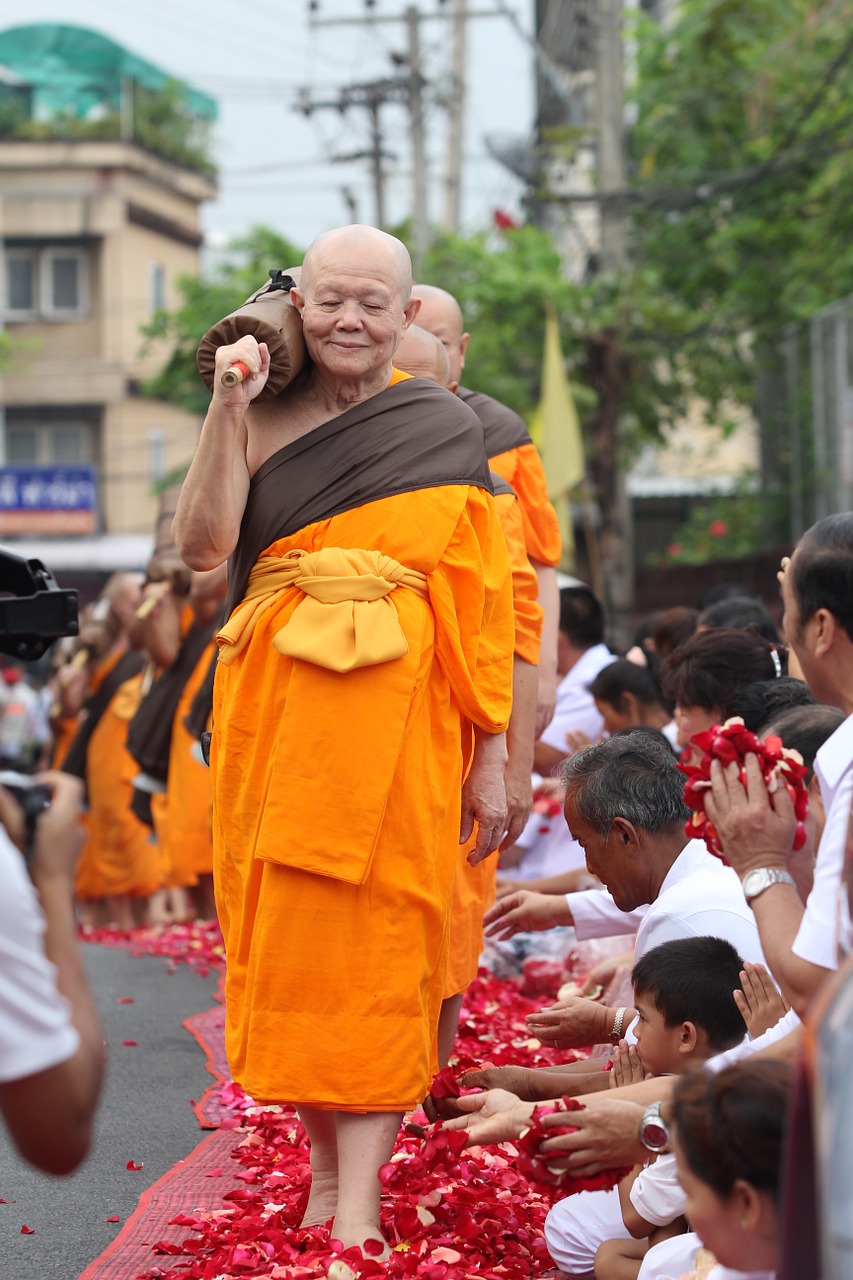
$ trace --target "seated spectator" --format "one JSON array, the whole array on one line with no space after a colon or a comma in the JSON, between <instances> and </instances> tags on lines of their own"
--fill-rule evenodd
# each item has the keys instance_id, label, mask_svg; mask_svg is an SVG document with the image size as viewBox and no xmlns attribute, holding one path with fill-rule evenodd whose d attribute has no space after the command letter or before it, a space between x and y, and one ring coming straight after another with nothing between
<instances>
[{"instance_id":1,"label":"seated spectator","mask_svg":"<svg viewBox=\"0 0 853 1280\"><path fill-rule=\"evenodd\" d=\"M647 1254L640 1272L640 1280L658 1280L663 1275L681 1276L686 1268L693 1275L702 1245L718 1264L702 1272L710 1280L772 1280L781 1261L779 1254L779 1188L789 1101L792 1087L792 1069L788 1063L766 1059L737 1064L712 1077L698 1070L677 1081L673 1104L674 1149L679 1179L685 1192L687 1216L695 1233L656 1247Z\"/></svg>"},{"instance_id":2,"label":"seated spectator","mask_svg":"<svg viewBox=\"0 0 853 1280\"><path fill-rule=\"evenodd\" d=\"M788 676L759 681L745 687L736 694L730 705L731 715L742 718L747 729L762 736L763 727L780 715L792 708L819 705L803 680Z\"/></svg>"},{"instance_id":3,"label":"seated spectator","mask_svg":"<svg viewBox=\"0 0 853 1280\"><path fill-rule=\"evenodd\" d=\"M662 692L675 706L679 747L686 748L692 737L731 716L734 700L743 688L757 681L774 679L785 674L785 649L752 632L730 629L697 633L671 653L663 664L661 682Z\"/></svg>"},{"instance_id":4,"label":"seated spectator","mask_svg":"<svg viewBox=\"0 0 853 1280\"><path fill-rule=\"evenodd\" d=\"M652 949L635 965L632 975L635 1008L638 1013L635 1047L623 1040L616 1051L611 1077L615 1088L648 1075L681 1075L743 1039L745 1026L733 994L739 987L743 962L731 944L719 938L701 936L670 941ZM561 1270L574 1277L592 1274L612 1280L629 1280L637 1275L649 1242L683 1230L684 1197L679 1186L673 1154L661 1154L653 1165L639 1165L612 1191L578 1193L556 1203L545 1222L545 1237L552 1257Z\"/></svg>"},{"instance_id":5,"label":"seated spectator","mask_svg":"<svg viewBox=\"0 0 853 1280\"><path fill-rule=\"evenodd\" d=\"M534 770L542 776L550 775L571 750L567 739L570 734L579 733L588 740L597 741L603 732L603 721L588 690L588 684L614 657L604 642L604 611L601 603L588 586L579 585L562 588L560 592L560 613L558 643L558 674L561 678L557 689L556 706L553 718L536 743L534 751Z\"/></svg>"},{"instance_id":6,"label":"seated spectator","mask_svg":"<svg viewBox=\"0 0 853 1280\"><path fill-rule=\"evenodd\" d=\"M604 667L590 684L588 688L603 719L605 731L612 736L623 729L638 727L659 729L665 734L671 746L675 747L678 730L672 716L672 708L665 703L663 696L650 668L640 666L625 658L620 658Z\"/></svg>"},{"instance_id":7,"label":"seated spectator","mask_svg":"<svg viewBox=\"0 0 853 1280\"><path fill-rule=\"evenodd\" d=\"M744 595L727 598L716 602L701 610L697 620L696 630L700 632L708 630L731 629L747 629L759 634L772 643L778 644L781 639L778 629L770 615L761 603L753 597Z\"/></svg>"}]
</instances>

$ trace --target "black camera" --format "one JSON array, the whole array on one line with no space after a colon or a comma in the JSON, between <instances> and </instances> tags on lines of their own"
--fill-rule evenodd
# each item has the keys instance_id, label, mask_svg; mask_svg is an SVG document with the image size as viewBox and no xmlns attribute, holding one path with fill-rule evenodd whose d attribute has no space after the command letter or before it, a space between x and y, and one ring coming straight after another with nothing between
<instances>
[{"instance_id":1,"label":"black camera","mask_svg":"<svg viewBox=\"0 0 853 1280\"><path fill-rule=\"evenodd\" d=\"M39 560L21 557L0 548L0 651L24 662L40 658L57 638L78 634L78 594L76 590L60 588L51 574Z\"/></svg>"},{"instance_id":2,"label":"black camera","mask_svg":"<svg viewBox=\"0 0 853 1280\"><path fill-rule=\"evenodd\" d=\"M50 805L52 797L50 788L43 784L37 783L30 776L12 771L0 771L0 785L12 795L24 814L25 826L25 834L23 854L28 863L33 855L37 821Z\"/></svg>"}]
</instances>

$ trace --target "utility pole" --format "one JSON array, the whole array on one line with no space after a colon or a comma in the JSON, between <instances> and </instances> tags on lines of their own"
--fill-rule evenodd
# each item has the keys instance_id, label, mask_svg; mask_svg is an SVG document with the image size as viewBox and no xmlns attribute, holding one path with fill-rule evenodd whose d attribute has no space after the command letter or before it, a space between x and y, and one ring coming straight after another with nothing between
<instances>
[{"instance_id":1,"label":"utility pole","mask_svg":"<svg viewBox=\"0 0 853 1280\"><path fill-rule=\"evenodd\" d=\"M410 6L406 11L408 42L409 102L411 126L413 173L413 264L416 277L420 274L429 239L427 167L423 97L424 80L421 69L420 36L419 26L420 16L416 7Z\"/></svg>"},{"instance_id":2,"label":"utility pole","mask_svg":"<svg viewBox=\"0 0 853 1280\"><path fill-rule=\"evenodd\" d=\"M602 195L626 190L626 172L624 152L624 57L621 32L623 0L598 0L598 32L596 66L596 104L598 151L598 186ZM601 205L601 264L604 271L617 271L625 267L627 254L625 213L622 205L613 200L604 200Z\"/></svg>"},{"instance_id":3,"label":"utility pole","mask_svg":"<svg viewBox=\"0 0 853 1280\"><path fill-rule=\"evenodd\" d=\"M385 179L384 160L396 158L383 148L380 110L387 102L406 101L410 91L409 80L404 78L389 78L367 83L345 86L335 100L313 101L307 91L302 92L297 109L307 116L318 110L335 110L342 114L351 108L363 108L368 116L370 144L367 150L332 157L333 162L342 163L365 159L369 161L374 193L375 225L381 229L385 224Z\"/></svg>"},{"instance_id":4,"label":"utility pole","mask_svg":"<svg viewBox=\"0 0 853 1280\"><path fill-rule=\"evenodd\" d=\"M465 101L466 95L466 65L467 43L466 20L466 0L453 0L451 19L451 80L448 113L447 145L444 212L443 224L445 229L452 234L458 234L460 224L462 159L463 155Z\"/></svg>"},{"instance_id":5,"label":"utility pole","mask_svg":"<svg viewBox=\"0 0 853 1280\"><path fill-rule=\"evenodd\" d=\"M423 90L426 82L421 69L420 23L434 19L451 21L451 94L447 105L448 121L444 224L447 230L458 231L460 221L461 181L464 135L464 114L466 71L466 22L475 18L511 16L503 0L500 7L480 9L467 8L467 0L453 0L452 13L441 10L425 13L412 4L401 14L378 15L371 8L361 17L317 18L313 12L308 16L310 28L405 23L407 34L408 93L407 98L411 121L413 180L412 209L414 259L421 258L429 242L428 181Z\"/></svg>"},{"instance_id":6,"label":"utility pole","mask_svg":"<svg viewBox=\"0 0 853 1280\"><path fill-rule=\"evenodd\" d=\"M619 460L622 416L627 388L627 367L617 331L603 333L593 342L592 361L598 393L598 401L591 463L601 514L599 542L604 571L605 605L614 642L619 645L628 643L634 606L634 573L631 505ZM626 189L624 149L624 55L622 39L623 0L597 0L596 79L596 123L599 193L604 196ZM600 204L600 271L617 274L627 266L627 231L624 205L606 197Z\"/></svg>"}]
</instances>

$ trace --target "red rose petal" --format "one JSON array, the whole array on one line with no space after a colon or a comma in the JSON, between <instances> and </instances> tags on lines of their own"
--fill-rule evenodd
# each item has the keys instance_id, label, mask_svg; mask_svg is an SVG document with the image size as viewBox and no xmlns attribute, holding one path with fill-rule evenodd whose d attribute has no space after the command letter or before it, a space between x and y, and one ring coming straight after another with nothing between
<instances>
[{"instance_id":1,"label":"red rose petal","mask_svg":"<svg viewBox=\"0 0 853 1280\"><path fill-rule=\"evenodd\" d=\"M119 1215L112 1215L104 1220L108 1223L115 1223L120 1221Z\"/></svg>"},{"instance_id":2,"label":"red rose petal","mask_svg":"<svg viewBox=\"0 0 853 1280\"><path fill-rule=\"evenodd\" d=\"M31 1234L35 1234L35 1229L32 1228L26 1225L22 1225L20 1229L20 1233L28 1235Z\"/></svg>"},{"instance_id":3,"label":"red rose petal","mask_svg":"<svg viewBox=\"0 0 853 1280\"><path fill-rule=\"evenodd\" d=\"M122 1041L122 1046L133 1047L137 1046L137 1041L133 1039L126 1039Z\"/></svg>"},{"instance_id":4,"label":"red rose petal","mask_svg":"<svg viewBox=\"0 0 853 1280\"><path fill-rule=\"evenodd\" d=\"M129 1171L139 1171L144 1167L143 1162L137 1163L133 1159L127 1161L126 1168Z\"/></svg>"}]
</instances>

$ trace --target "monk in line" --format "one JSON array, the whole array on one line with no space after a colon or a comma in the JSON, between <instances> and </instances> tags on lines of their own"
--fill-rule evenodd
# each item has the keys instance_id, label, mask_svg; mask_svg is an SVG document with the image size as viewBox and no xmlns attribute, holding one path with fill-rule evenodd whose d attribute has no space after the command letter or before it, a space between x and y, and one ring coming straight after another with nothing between
<instances>
[{"instance_id":1,"label":"monk in line","mask_svg":"<svg viewBox=\"0 0 853 1280\"><path fill-rule=\"evenodd\" d=\"M411 263L402 243L371 227L354 226L326 233L309 247L292 300L300 312L311 365L278 397L260 401L269 371L269 350L249 336L219 350L214 395L174 519L174 538L186 563L202 571L229 559L228 622L220 632L211 746L215 895L226 944L226 1045L233 1076L260 1102L294 1102L311 1143L312 1186L302 1225L333 1221L331 1233L347 1246L381 1241L378 1170L389 1158L403 1113L421 1102L437 1062L435 1045L446 963L456 851L478 825L473 862L495 850L505 833L505 734L511 703L513 624L509 562L496 514L480 422L471 411L439 386L395 372L391 357L420 305L411 296ZM220 375L240 359L251 375L231 390L222 387Z\"/></svg>"},{"instance_id":2,"label":"monk in line","mask_svg":"<svg viewBox=\"0 0 853 1280\"><path fill-rule=\"evenodd\" d=\"M539 585L538 599L544 613L539 664L539 690L536 729L537 739L553 717L558 679L557 670L557 644L559 625L559 594L556 571L562 553L558 519L549 498L541 459L524 422L518 414L492 397L460 385L470 334L465 332L462 311L456 298L444 289L432 285L416 284L413 289L414 296L422 300L417 324L439 338L448 354L451 368L449 387L478 414L483 424L490 467L513 487L518 499L524 528L527 555L536 572Z\"/></svg>"},{"instance_id":3,"label":"monk in line","mask_svg":"<svg viewBox=\"0 0 853 1280\"><path fill-rule=\"evenodd\" d=\"M508 818L525 824L531 811L534 738L537 704L537 671L543 611L537 601L538 581L526 553L520 505L511 486L493 471L496 505L511 564L515 629L515 645L513 661L513 705L507 733L508 760L505 772ZM465 992L476 975L483 944L483 916L494 901L498 858L491 857L472 867L467 861L467 847L462 845L457 863L450 934L450 953L439 1027L438 1046L439 1064L446 1067L452 1051ZM395 356L395 366L414 376L425 377L449 389L451 380L449 355L439 339L415 323L405 332Z\"/></svg>"}]
</instances>

